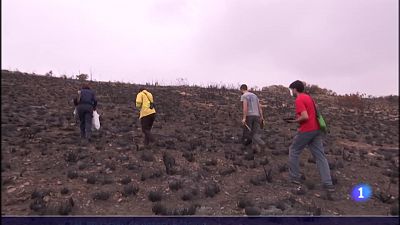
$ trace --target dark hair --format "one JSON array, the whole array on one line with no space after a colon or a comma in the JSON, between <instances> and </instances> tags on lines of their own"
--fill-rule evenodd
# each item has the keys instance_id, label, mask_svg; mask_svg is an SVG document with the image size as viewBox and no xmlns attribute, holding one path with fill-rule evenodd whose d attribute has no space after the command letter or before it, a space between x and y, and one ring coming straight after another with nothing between
<instances>
[{"instance_id":1,"label":"dark hair","mask_svg":"<svg viewBox=\"0 0 400 225\"><path fill-rule=\"evenodd\" d=\"M298 80L294 81L294 82L290 84L289 88L291 89L295 89L299 92L301 93L304 92L304 83L302 81Z\"/></svg>"},{"instance_id":2,"label":"dark hair","mask_svg":"<svg viewBox=\"0 0 400 225\"><path fill-rule=\"evenodd\" d=\"M240 90L247 90L248 88L246 84L242 84L240 87Z\"/></svg>"},{"instance_id":3,"label":"dark hair","mask_svg":"<svg viewBox=\"0 0 400 225\"><path fill-rule=\"evenodd\" d=\"M82 85L82 89L90 89L90 87L88 83L83 83Z\"/></svg>"}]
</instances>

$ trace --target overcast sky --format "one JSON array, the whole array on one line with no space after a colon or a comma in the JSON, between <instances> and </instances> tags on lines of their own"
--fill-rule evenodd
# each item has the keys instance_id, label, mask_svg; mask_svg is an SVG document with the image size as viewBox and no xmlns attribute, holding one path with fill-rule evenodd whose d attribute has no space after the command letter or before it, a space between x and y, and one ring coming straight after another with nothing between
<instances>
[{"instance_id":1,"label":"overcast sky","mask_svg":"<svg viewBox=\"0 0 400 225\"><path fill-rule=\"evenodd\" d=\"M57 75L65 74L69 76L92 71L93 79L142 83L156 81L165 84L176 83L177 78L186 78L189 83L201 84L222 83L236 85L240 83L261 87L277 84L288 86L292 81L298 79L333 90L341 94L358 92L375 95L398 94L399 47L398 0L83 0L2 0L2 68L43 74L51 70Z\"/></svg>"}]
</instances>

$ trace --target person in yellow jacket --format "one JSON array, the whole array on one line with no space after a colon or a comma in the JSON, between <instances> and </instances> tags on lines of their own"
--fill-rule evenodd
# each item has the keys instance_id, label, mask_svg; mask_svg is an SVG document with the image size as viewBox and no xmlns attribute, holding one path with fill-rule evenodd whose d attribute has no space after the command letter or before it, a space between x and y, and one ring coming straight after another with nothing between
<instances>
[{"instance_id":1,"label":"person in yellow jacket","mask_svg":"<svg viewBox=\"0 0 400 225\"><path fill-rule=\"evenodd\" d=\"M141 122L142 130L145 136L144 141L144 145L149 145L149 143L154 141L154 139L151 133L151 131L156 115L156 111L154 106L154 102L153 95L148 91L144 88L140 88L139 92L136 97L136 106L139 111L140 109L140 115L139 117Z\"/></svg>"}]
</instances>

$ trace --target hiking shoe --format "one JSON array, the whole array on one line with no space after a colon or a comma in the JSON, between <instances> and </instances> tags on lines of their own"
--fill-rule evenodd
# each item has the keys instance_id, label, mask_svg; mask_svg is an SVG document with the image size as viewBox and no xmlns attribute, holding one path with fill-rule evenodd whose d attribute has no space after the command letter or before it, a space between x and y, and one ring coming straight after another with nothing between
<instances>
[{"instance_id":1,"label":"hiking shoe","mask_svg":"<svg viewBox=\"0 0 400 225\"><path fill-rule=\"evenodd\" d=\"M331 185L323 185L323 187L326 191L331 192L335 192L335 188L334 185L330 184Z\"/></svg>"}]
</instances>

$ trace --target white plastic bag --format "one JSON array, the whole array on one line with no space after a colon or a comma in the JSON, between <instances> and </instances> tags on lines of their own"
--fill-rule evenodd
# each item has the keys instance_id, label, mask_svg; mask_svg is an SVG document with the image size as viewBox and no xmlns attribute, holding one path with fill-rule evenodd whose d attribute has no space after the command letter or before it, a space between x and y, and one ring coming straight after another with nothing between
<instances>
[{"instance_id":1,"label":"white plastic bag","mask_svg":"<svg viewBox=\"0 0 400 225\"><path fill-rule=\"evenodd\" d=\"M99 114L98 115L97 111L93 111L92 125L92 129L100 130L98 129L100 129L100 125Z\"/></svg>"}]
</instances>

